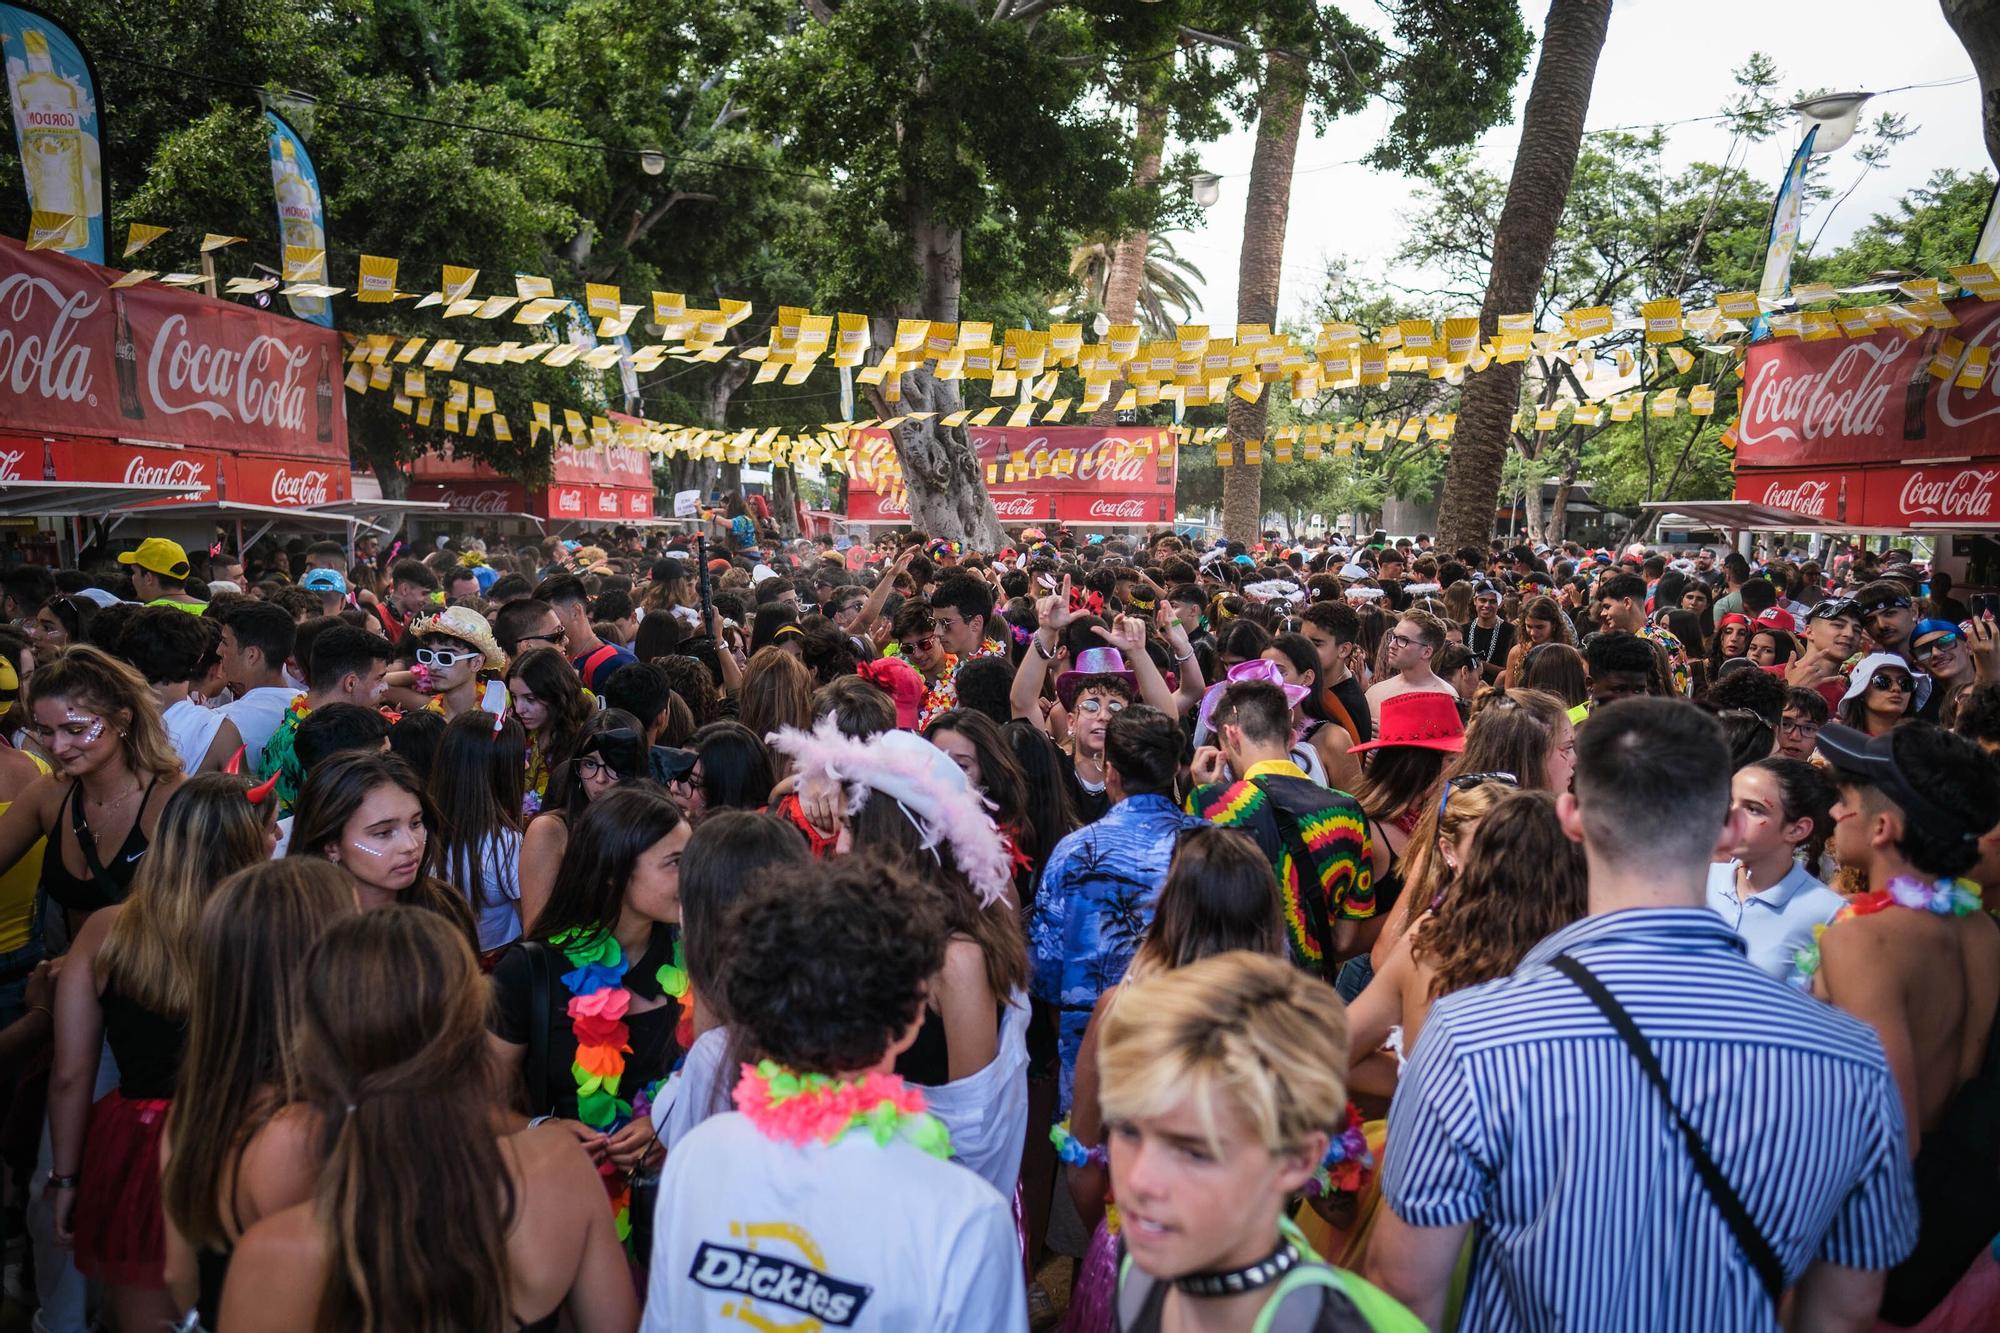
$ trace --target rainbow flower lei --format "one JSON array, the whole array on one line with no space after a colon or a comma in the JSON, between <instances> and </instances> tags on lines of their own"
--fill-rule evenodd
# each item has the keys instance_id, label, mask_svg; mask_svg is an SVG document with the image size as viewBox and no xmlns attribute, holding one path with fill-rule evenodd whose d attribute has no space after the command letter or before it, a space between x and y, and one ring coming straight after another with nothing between
<instances>
[{"instance_id":1,"label":"rainbow flower lei","mask_svg":"<svg viewBox=\"0 0 2000 1333\"><path fill-rule=\"evenodd\" d=\"M1810 990L1812 979L1821 967L1821 940L1827 928L1850 918L1876 914L1894 905L1944 916L1964 917L1980 906L1982 901L1978 884L1965 878L1944 878L1931 883L1912 876L1894 876L1883 889L1856 895L1844 904L1829 922L1813 927L1813 942L1795 951L1789 983L1800 990Z\"/></svg>"},{"instance_id":2,"label":"rainbow flower lei","mask_svg":"<svg viewBox=\"0 0 2000 1333\"><path fill-rule=\"evenodd\" d=\"M745 1063L733 1094L736 1106L766 1137L800 1146L815 1142L829 1146L856 1129L865 1129L880 1147L900 1137L931 1156L944 1159L952 1154L946 1125L927 1110L923 1092L893 1075L872 1073L858 1080L838 1080L823 1074L799 1074L767 1059L754 1066Z\"/></svg>"},{"instance_id":3,"label":"rainbow flower lei","mask_svg":"<svg viewBox=\"0 0 2000 1333\"><path fill-rule=\"evenodd\" d=\"M550 944L561 951L572 967L560 979L572 995L565 1008L578 1047L571 1071L577 1085L578 1119L605 1135L613 1134L634 1119L634 1105L618 1096L630 1048L626 1018L632 998L623 981L631 965L614 935L601 927L572 927L551 937ZM622 1243L630 1237L630 1178L607 1160L599 1168L613 1207L616 1234ZM665 993L679 1000L689 989L680 940L676 939L673 961L658 968L656 975Z\"/></svg>"},{"instance_id":4,"label":"rainbow flower lei","mask_svg":"<svg viewBox=\"0 0 2000 1333\"><path fill-rule=\"evenodd\" d=\"M1331 1136L1328 1148L1320 1166L1306 1182L1303 1191L1309 1197L1335 1193L1358 1193L1364 1186L1375 1162L1368 1146L1361 1116L1357 1108L1350 1102L1346 1110L1346 1124L1340 1133Z\"/></svg>"}]
</instances>

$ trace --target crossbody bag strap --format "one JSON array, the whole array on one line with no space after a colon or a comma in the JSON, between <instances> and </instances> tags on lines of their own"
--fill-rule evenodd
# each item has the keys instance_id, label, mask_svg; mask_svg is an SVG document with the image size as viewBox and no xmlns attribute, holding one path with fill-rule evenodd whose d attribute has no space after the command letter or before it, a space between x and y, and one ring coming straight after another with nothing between
<instances>
[{"instance_id":1,"label":"crossbody bag strap","mask_svg":"<svg viewBox=\"0 0 2000 1333\"><path fill-rule=\"evenodd\" d=\"M1551 965L1576 985L1596 1005L1631 1052L1674 1119L1703 1186L1759 1278L1769 1298L1776 1303L1785 1286L1782 1264L1725 1174L1710 1155L1700 1135L1679 1108L1652 1049L1625 1008L1590 970L1570 955L1558 955Z\"/></svg>"},{"instance_id":2,"label":"crossbody bag strap","mask_svg":"<svg viewBox=\"0 0 2000 1333\"><path fill-rule=\"evenodd\" d=\"M539 941L525 939L522 944L528 955L530 976L530 1017L529 1046L526 1070L530 1114L540 1115L547 1110L548 1056L551 1023L552 981L549 947Z\"/></svg>"}]
</instances>

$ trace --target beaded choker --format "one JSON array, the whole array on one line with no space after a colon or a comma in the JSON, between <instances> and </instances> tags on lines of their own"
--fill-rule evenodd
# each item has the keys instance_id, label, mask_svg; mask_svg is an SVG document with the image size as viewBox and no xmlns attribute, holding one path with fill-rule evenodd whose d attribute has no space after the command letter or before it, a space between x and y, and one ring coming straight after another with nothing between
<instances>
[{"instance_id":1,"label":"beaded choker","mask_svg":"<svg viewBox=\"0 0 2000 1333\"><path fill-rule=\"evenodd\" d=\"M799 1146L814 1143L832 1145L856 1129L865 1129L880 1147L900 1137L933 1157L949 1158L951 1151L946 1125L927 1110L923 1092L893 1075L874 1073L857 1080L838 1080L822 1074L798 1074L768 1059L754 1066L745 1064L733 1093L736 1106L765 1137Z\"/></svg>"},{"instance_id":2,"label":"beaded choker","mask_svg":"<svg viewBox=\"0 0 2000 1333\"><path fill-rule=\"evenodd\" d=\"M1250 1265L1236 1269L1184 1275L1173 1280L1175 1287L1184 1294L1200 1297L1225 1297L1260 1289L1278 1280L1300 1262L1300 1254L1289 1240L1281 1240L1276 1250L1264 1259Z\"/></svg>"}]
</instances>

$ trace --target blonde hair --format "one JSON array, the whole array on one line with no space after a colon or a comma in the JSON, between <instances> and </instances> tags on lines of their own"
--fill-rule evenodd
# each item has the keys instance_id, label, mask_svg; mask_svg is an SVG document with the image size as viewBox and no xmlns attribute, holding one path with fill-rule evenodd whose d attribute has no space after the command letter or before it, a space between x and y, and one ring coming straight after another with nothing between
<instances>
[{"instance_id":1,"label":"blonde hair","mask_svg":"<svg viewBox=\"0 0 2000 1333\"><path fill-rule=\"evenodd\" d=\"M1161 1116L1191 1097L1199 1109L1208 1139L1220 1151L1219 1106L1233 1106L1269 1152L1288 1152L1342 1125L1347 1098L1348 1029L1345 1007L1330 987L1279 958L1233 950L1131 983L1105 1015L1098 1053L1101 1103L1106 1121L1130 1121Z\"/></svg>"},{"instance_id":2,"label":"blonde hair","mask_svg":"<svg viewBox=\"0 0 2000 1333\"><path fill-rule=\"evenodd\" d=\"M1437 893L1449 883L1454 874L1438 847L1440 840L1455 845L1465 828L1479 821L1516 788L1503 782L1490 781L1453 790L1448 799L1429 806L1413 830L1406 846L1407 859L1402 897L1402 929L1409 929L1428 911ZM1439 804L1445 807L1441 818Z\"/></svg>"},{"instance_id":3,"label":"blonde hair","mask_svg":"<svg viewBox=\"0 0 2000 1333\"><path fill-rule=\"evenodd\" d=\"M223 881L238 870L269 860L264 814L272 807L253 806L247 798L249 783L239 776L212 773L194 777L176 788L161 812L150 847L135 874L131 892L107 933L96 960L96 969L123 993L150 1010L169 1017L185 1017L191 1008L196 972L195 939L204 906Z\"/></svg>"},{"instance_id":4,"label":"blonde hair","mask_svg":"<svg viewBox=\"0 0 2000 1333\"><path fill-rule=\"evenodd\" d=\"M157 700L142 675L131 666L92 645L80 644L67 648L59 658L37 670L28 682L29 708L45 699L62 699L74 706L87 707L121 729L121 747L128 765L136 775L171 778L181 775L183 767L167 736Z\"/></svg>"}]
</instances>

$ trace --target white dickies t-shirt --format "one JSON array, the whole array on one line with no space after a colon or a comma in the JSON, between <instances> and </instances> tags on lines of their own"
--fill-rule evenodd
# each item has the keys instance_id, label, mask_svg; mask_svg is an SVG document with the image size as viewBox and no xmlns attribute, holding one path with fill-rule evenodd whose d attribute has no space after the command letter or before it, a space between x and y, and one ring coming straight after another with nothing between
<instances>
[{"instance_id":1,"label":"white dickies t-shirt","mask_svg":"<svg viewBox=\"0 0 2000 1333\"><path fill-rule=\"evenodd\" d=\"M746 1325L789 1327L815 1319L823 1329L1023 1332L1027 1326L1025 1280L1010 1204L972 1170L928 1155L900 1139L883 1147L859 1129L831 1145L798 1147L768 1139L738 1112L706 1119L670 1152L658 1192L644 1333L709 1329L739 1331Z\"/></svg>"}]
</instances>

